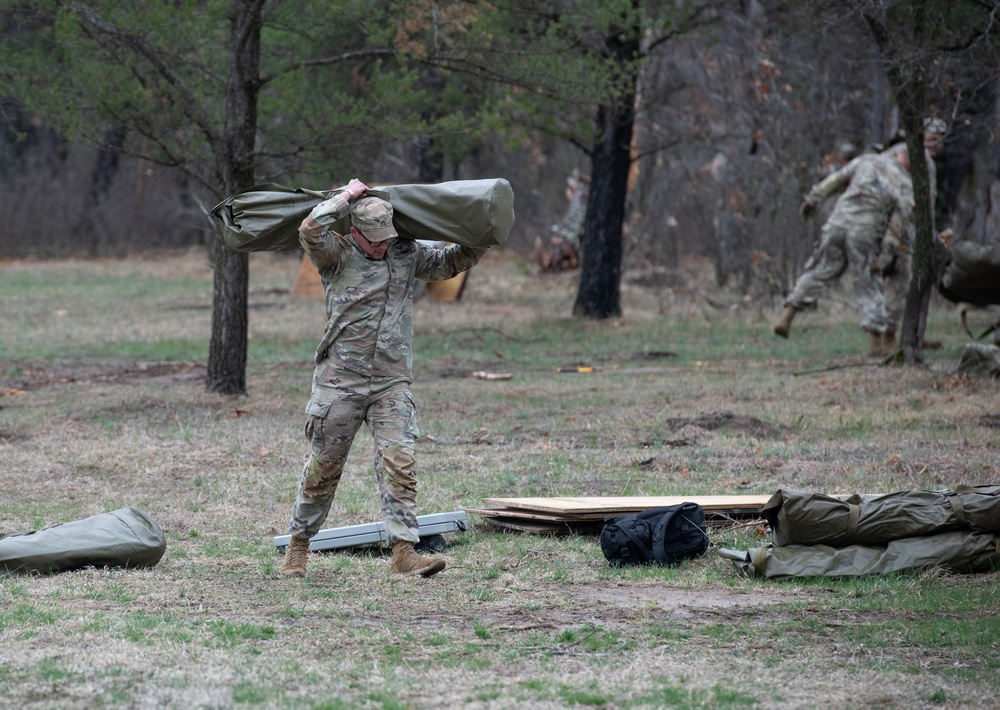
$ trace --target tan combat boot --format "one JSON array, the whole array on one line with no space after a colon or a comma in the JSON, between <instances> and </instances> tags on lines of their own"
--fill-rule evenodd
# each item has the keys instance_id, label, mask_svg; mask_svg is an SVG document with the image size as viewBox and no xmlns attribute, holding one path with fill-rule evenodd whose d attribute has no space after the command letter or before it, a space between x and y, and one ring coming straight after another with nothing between
<instances>
[{"instance_id":1,"label":"tan combat boot","mask_svg":"<svg viewBox=\"0 0 1000 710\"><path fill-rule=\"evenodd\" d=\"M789 305L785 307L783 313L773 325L773 332L777 335L784 338L788 338L792 321L798 311L795 307Z\"/></svg>"},{"instance_id":2,"label":"tan combat boot","mask_svg":"<svg viewBox=\"0 0 1000 710\"><path fill-rule=\"evenodd\" d=\"M423 556L416 552L412 542L404 541L399 541L392 546L391 572L394 574L409 575L417 574L423 577L429 577L445 569L446 563L444 559L436 556Z\"/></svg>"},{"instance_id":3,"label":"tan combat boot","mask_svg":"<svg viewBox=\"0 0 1000 710\"><path fill-rule=\"evenodd\" d=\"M309 539L305 537L292 536L286 550L285 558L282 566L280 570L281 575L295 577L304 577L306 574L307 557L309 549Z\"/></svg>"}]
</instances>

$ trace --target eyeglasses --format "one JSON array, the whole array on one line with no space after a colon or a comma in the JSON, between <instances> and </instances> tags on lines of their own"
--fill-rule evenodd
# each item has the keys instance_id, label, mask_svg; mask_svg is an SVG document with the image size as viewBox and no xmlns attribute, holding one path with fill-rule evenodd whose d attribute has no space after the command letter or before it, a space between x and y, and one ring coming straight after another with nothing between
<instances>
[{"instance_id":1,"label":"eyeglasses","mask_svg":"<svg viewBox=\"0 0 1000 710\"><path fill-rule=\"evenodd\" d=\"M368 244L373 247L377 247L380 245L385 244L387 247L392 245L396 240L396 237L376 242L371 241L364 232L356 227L351 227L360 234Z\"/></svg>"}]
</instances>

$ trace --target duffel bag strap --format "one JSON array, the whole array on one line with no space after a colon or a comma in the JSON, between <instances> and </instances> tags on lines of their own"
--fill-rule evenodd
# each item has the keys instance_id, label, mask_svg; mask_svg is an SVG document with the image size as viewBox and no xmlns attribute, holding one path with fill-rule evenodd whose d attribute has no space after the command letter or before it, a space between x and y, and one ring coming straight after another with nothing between
<instances>
[{"instance_id":1,"label":"duffel bag strap","mask_svg":"<svg viewBox=\"0 0 1000 710\"><path fill-rule=\"evenodd\" d=\"M956 517L957 521L962 528L970 527L964 505L959 495L948 495L948 500Z\"/></svg>"},{"instance_id":2,"label":"duffel bag strap","mask_svg":"<svg viewBox=\"0 0 1000 710\"><path fill-rule=\"evenodd\" d=\"M653 551L640 539L636 536L630 527L621 525L616 526L633 542L646 557L647 560L657 559Z\"/></svg>"}]
</instances>

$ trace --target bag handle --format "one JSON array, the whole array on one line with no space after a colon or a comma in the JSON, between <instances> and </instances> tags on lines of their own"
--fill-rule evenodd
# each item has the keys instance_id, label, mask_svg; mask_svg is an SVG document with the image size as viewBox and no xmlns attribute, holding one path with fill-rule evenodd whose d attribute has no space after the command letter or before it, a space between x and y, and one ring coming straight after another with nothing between
<instances>
[{"instance_id":1,"label":"bag handle","mask_svg":"<svg viewBox=\"0 0 1000 710\"><path fill-rule=\"evenodd\" d=\"M961 527L970 527L964 504L958 494L948 496L948 500L956 517L956 519Z\"/></svg>"}]
</instances>

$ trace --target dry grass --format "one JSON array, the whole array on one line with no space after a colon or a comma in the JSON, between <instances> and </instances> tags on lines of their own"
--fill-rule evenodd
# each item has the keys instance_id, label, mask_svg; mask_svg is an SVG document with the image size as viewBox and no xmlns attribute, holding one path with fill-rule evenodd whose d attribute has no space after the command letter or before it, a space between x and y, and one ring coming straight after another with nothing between
<instances>
[{"instance_id":1,"label":"dry grass","mask_svg":"<svg viewBox=\"0 0 1000 710\"><path fill-rule=\"evenodd\" d=\"M201 253L144 259L0 264L3 311L0 386L25 393L0 395L0 509L3 531L32 529L131 505L149 512L168 533L167 554L149 570L87 570L44 577L0 578L0 694L19 707L533 707L993 707L997 693L997 575L962 577L928 574L889 579L780 583L745 580L713 553L678 569L609 570L593 537L548 538L495 532L472 516L472 529L449 538L449 570L429 580L391 578L382 549L313 555L306 580L280 580L272 537L283 533L305 449L301 428L313 346L323 322L323 304L288 297L299 264L293 259L260 254L252 257L249 395L236 399L207 394L202 386L212 277ZM605 324L572 321L573 275L542 278L510 254L491 254L473 274L460 304L417 303L416 397L420 409L421 514L477 507L489 496L772 493L779 486L831 492L874 492L1000 482L1000 458L996 444L997 382L952 375L965 339L954 309L936 306L929 335L944 341L924 368L884 368L859 356L865 343L843 295L800 319L791 341L778 341L766 329L773 308L709 306L693 286L668 289L625 284L625 316ZM368 522L378 518L367 434L360 435L328 527ZM759 545L758 530L716 533L729 547ZM556 375L556 365L597 365L592 375ZM512 373L511 380L485 381L467 376L480 369Z\"/></svg>"}]
</instances>

